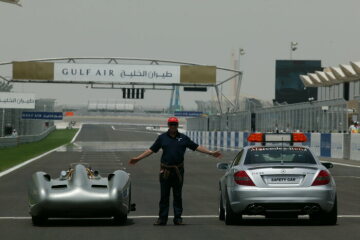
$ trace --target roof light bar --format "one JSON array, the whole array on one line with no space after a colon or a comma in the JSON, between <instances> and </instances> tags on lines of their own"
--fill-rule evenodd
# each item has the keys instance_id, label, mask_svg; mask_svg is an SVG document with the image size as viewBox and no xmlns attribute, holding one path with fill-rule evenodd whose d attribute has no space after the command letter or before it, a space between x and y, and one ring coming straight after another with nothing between
<instances>
[{"instance_id":1,"label":"roof light bar","mask_svg":"<svg viewBox=\"0 0 360 240\"><path fill-rule=\"evenodd\" d=\"M270 142L287 142L291 143L298 142L306 142L307 138L305 134L301 133L281 133L277 134L271 133L252 133L247 137L248 142L259 142L263 143Z\"/></svg>"}]
</instances>

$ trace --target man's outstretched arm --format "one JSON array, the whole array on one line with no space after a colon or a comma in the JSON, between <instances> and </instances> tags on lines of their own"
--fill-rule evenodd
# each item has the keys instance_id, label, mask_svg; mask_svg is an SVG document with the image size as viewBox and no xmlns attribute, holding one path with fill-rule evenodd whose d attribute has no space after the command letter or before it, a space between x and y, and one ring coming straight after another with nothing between
<instances>
[{"instance_id":1,"label":"man's outstretched arm","mask_svg":"<svg viewBox=\"0 0 360 240\"><path fill-rule=\"evenodd\" d=\"M129 163L130 165L134 165L139 161L142 159L147 157L151 155L154 152L150 149L145 150L142 154L141 154L136 157L130 159Z\"/></svg>"},{"instance_id":2,"label":"man's outstretched arm","mask_svg":"<svg viewBox=\"0 0 360 240\"><path fill-rule=\"evenodd\" d=\"M203 153L208 154L212 156L217 158L221 158L222 156L221 152L219 151L211 151L204 147L205 146L200 146L200 144L196 149L196 151L202 152Z\"/></svg>"}]
</instances>

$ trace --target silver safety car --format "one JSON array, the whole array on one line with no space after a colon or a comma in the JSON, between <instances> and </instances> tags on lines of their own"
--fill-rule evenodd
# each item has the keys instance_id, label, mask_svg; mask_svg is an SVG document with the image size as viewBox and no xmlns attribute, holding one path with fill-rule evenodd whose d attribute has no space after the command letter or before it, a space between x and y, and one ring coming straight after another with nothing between
<instances>
[{"instance_id":1,"label":"silver safety car","mask_svg":"<svg viewBox=\"0 0 360 240\"><path fill-rule=\"evenodd\" d=\"M49 218L92 218L113 217L116 223L123 224L126 222L128 213L132 210L135 210L135 205L131 203L131 183L129 174L121 170L116 171L106 177L101 177L99 173L91 168L89 164L78 163L76 164L71 164L69 169L65 171L61 171L59 178L53 179L46 172L38 172L34 173L29 184L28 195L29 211L34 225L41 225Z\"/></svg>"},{"instance_id":2,"label":"silver safety car","mask_svg":"<svg viewBox=\"0 0 360 240\"><path fill-rule=\"evenodd\" d=\"M220 192L219 196L219 219L224 220L227 225L239 223L244 215L263 215L268 218L296 218L300 215L309 215L310 220L319 224L335 225L337 221L337 199L335 182L328 169L334 166L330 163L321 163L308 147L299 145L294 146L294 142L306 142L306 137L303 133L285 134L268 134L256 133L250 135L248 140L257 144L245 147L239 152L231 163L219 163L217 167L226 171L219 183Z\"/></svg>"}]
</instances>

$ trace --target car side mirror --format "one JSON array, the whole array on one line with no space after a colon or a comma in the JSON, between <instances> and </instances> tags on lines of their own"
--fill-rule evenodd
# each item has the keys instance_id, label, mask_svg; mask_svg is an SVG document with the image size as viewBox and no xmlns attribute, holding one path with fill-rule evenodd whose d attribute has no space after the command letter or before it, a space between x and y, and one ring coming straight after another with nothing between
<instances>
[{"instance_id":1,"label":"car side mirror","mask_svg":"<svg viewBox=\"0 0 360 240\"><path fill-rule=\"evenodd\" d=\"M227 170L229 168L229 164L227 163L218 163L217 166L218 169L223 170Z\"/></svg>"},{"instance_id":2,"label":"car side mirror","mask_svg":"<svg viewBox=\"0 0 360 240\"><path fill-rule=\"evenodd\" d=\"M326 167L328 169L333 168L333 164L330 162L322 162L322 165Z\"/></svg>"}]
</instances>

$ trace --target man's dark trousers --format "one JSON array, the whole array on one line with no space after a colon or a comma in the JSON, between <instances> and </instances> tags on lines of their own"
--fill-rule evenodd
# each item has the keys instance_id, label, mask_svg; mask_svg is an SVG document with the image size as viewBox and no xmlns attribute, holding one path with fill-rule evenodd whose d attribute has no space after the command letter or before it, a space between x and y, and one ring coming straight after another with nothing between
<instances>
[{"instance_id":1,"label":"man's dark trousers","mask_svg":"<svg viewBox=\"0 0 360 240\"><path fill-rule=\"evenodd\" d=\"M166 178L163 173L160 173L161 196L159 207L160 208L159 212L159 216L160 220L166 222L168 218L169 208L170 192L172 187L173 194L174 220L180 219L183 211L182 204L182 190L184 175L184 168L178 168L181 176L181 180L175 170L176 169L171 169L168 177Z\"/></svg>"}]
</instances>

